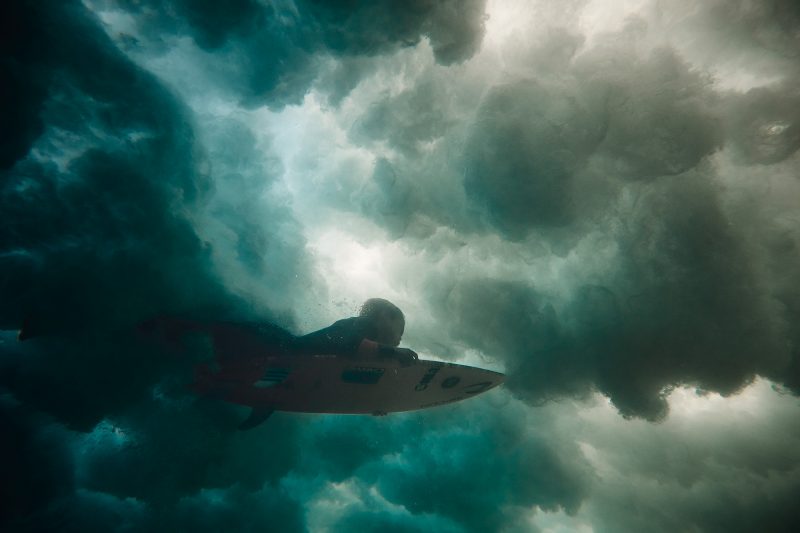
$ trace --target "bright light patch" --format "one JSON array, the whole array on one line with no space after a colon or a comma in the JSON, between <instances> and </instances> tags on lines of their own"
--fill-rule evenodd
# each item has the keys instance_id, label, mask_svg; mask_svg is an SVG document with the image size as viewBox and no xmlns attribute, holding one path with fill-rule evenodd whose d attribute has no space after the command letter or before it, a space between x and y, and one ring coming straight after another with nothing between
<instances>
[{"instance_id":1,"label":"bright light patch","mask_svg":"<svg viewBox=\"0 0 800 533\"><path fill-rule=\"evenodd\" d=\"M784 121L777 121L761 127L766 135L775 136L779 135L785 132L790 126L790 124Z\"/></svg>"},{"instance_id":2,"label":"bright light patch","mask_svg":"<svg viewBox=\"0 0 800 533\"><path fill-rule=\"evenodd\" d=\"M300 220L307 226L326 224L324 204L336 200L336 196L351 190L357 190L372 173L376 155L364 148L351 144L342 121L348 122L346 118L337 117L333 110L323 107L313 94L308 94L301 106L288 106L278 114L264 108L252 113L253 130L281 161L282 173L280 182L292 199L292 207Z\"/></svg>"},{"instance_id":3,"label":"bright light patch","mask_svg":"<svg viewBox=\"0 0 800 533\"><path fill-rule=\"evenodd\" d=\"M358 488L355 480L351 479L340 483L329 482L319 493L317 497L313 498L306 508L306 519L310 530L317 531L327 531L329 525L342 517L348 509L361 504L361 498L358 493Z\"/></svg>"},{"instance_id":4,"label":"bright light patch","mask_svg":"<svg viewBox=\"0 0 800 533\"><path fill-rule=\"evenodd\" d=\"M650 4L650 0L597 0L588 3L581 13L578 23L579 28L590 38L600 33L618 31L631 21L633 16L641 13Z\"/></svg>"},{"instance_id":5,"label":"bright light patch","mask_svg":"<svg viewBox=\"0 0 800 533\"><path fill-rule=\"evenodd\" d=\"M699 416L727 411L730 416L743 415L761 416L769 406L775 393L770 382L764 379L758 379L739 393L726 397L714 392L699 393L695 388L687 387L680 387L671 392L668 398L671 417L684 418L690 419Z\"/></svg>"},{"instance_id":6,"label":"bright light patch","mask_svg":"<svg viewBox=\"0 0 800 533\"><path fill-rule=\"evenodd\" d=\"M391 245L375 243L367 244L358 241L350 234L335 228L323 231L309 241L308 248L316 257L318 273L323 277L331 294L331 301L343 303L356 309L359 304L368 298L377 295L381 295L390 299L396 294L391 285L387 269L387 250Z\"/></svg>"},{"instance_id":7,"label":"bright light patch","mask_svg":"<svg viewBox=\"0 0 800 533\"><path fill-rule=\"evenodd\" d=\"M127 35L132 35L136 33L136 19L130 14L121 10L115 10L109 9L110 6L106 5L102 2L91 0L84 0L83 4L97 16L106 28L106 31L115 36L119 37Z\"/></svg>"},{"instance_id":8,"label":"bright light patch","mask_svg":"<svg viewBox=\"0 0 800 533\"><path fill-rule=\"evenodd\" d=\"M532 513L528 521L533 530L543 533L592 533L594 530L591 525L582 520L575 517L567 515L564 511L552 512L546 512L538 510Z\"/></svg>"},{"instance_id":9,"label":"bright light patch","mask_svg":"<svg viewBox=\"0 0 800 533\"><path fill-rule=\"evenodd\" d=\"M487 3L486 10L486 18L485 26L486 32L483 43L484 48L498 45L512 36L517 35L521 32L530 30L529 21L530 11L525 9L526 3L497 0L492 0Z\"/></svg>"}]
</instances>

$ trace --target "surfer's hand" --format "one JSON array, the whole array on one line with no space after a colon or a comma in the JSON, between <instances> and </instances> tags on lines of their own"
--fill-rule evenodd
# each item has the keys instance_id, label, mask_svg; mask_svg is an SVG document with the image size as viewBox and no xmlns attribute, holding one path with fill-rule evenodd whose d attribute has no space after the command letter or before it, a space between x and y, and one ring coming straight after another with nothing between
<instances>
[{"instance_id":1,"label":"surfer's hand","mask_svg":"<svg viewBox=\"0 0 800 533\"><path fill-rule=\"evenodd\" d=\"M415 362L418 361L418 357L417 353L410 349L406 348L395 348L395 356L401 365L402 366L409 366Z\"/></svg>"}]
</instances>

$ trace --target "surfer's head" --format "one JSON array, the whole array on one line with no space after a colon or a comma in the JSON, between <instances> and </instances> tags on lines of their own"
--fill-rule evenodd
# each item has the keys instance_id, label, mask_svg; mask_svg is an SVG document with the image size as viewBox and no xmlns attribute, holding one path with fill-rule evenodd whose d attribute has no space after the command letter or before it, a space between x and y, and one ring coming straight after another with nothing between
<instances>
[{"instance_id":1,"label":"surfer's head","mask_svg":"<svg viewBox=\"0 0 800 533\"><path fill-rule=\"evenodd\" d=\"M368 330L368 338L378 343L393 346L398 346L403 335L405 323L404 315L399 308L387 300L380 298L371 298L364 302L360 310L359 316L368 320L369 325Z\"/></svg>"}]
</instances>

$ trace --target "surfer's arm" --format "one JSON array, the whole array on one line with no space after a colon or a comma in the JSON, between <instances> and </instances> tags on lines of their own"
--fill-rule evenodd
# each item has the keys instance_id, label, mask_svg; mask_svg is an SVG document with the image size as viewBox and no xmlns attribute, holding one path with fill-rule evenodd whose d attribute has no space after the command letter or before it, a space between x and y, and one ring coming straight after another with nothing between
<instances>
[{"instance_id":1,"label":"surfer's arm","mask_svg":"<svg viewBox=\"0 0 800 533\"><path fill-rule=\"evenodd\" d=\"M368 339L363 339L357 351L357 357L363 359L371 359L390 358L397 359L403 366L407 366L418 360L418 355L414 351L407 348L401 348L384 345Z\"/></svg>"}]
</instances>

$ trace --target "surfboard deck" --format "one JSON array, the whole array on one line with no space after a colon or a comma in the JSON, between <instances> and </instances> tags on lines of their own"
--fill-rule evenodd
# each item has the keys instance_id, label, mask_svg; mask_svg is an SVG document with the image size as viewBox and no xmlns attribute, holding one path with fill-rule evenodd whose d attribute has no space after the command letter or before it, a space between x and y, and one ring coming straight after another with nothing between
<instances>
[{"instance_id":1,"label":"surfboard deck","mask_svg":"<svg viewBox=\"0 0 800 533\"><path fill-rule=\"evenodd\" d=\"M227 401L257 408L282 411L311 413L368 414L378 415L429 408L468 399L500 385L505 379L504 374L465 365L427 360L420 360L408 366L403 366L395 359L367 360L356 360L324 355L309 356L271 357L267 359L267 368L262 378L251 386L238 388L225 394Z\"/></svg>"}]
</instances>

